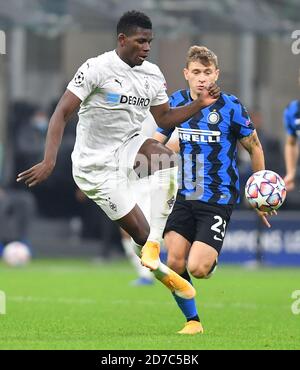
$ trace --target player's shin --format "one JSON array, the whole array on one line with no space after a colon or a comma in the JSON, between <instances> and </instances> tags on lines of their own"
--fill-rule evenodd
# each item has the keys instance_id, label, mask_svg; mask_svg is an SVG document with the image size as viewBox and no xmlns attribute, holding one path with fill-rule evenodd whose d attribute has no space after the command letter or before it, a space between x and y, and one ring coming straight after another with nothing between
<instances>
[{"instance_id":1,"label":"player's shin","mask_svg":"<svg viewBox=\"0 0 300 370\"><path fill-rule=\"evenodd\" d=\"M147 241L144 247L143 247L141 260L143 265L153 270L157 269L159 265L159 256L160 250L159 246L162 239L162 236L166 221L173 207L178 189L177 178L178 167L176 166L156 171L152 177L151 175L151 205L150 228L150 233Z\"/></svg>"},{"instance_id":2,"label":"player's shin","mask_svg":"<svg viewBox=\"0 0 300 370\"><path fill-rule=\"evenodd\" d=\"M175 300L182 313L183 313L187 321L183 329L177 332L180 334L193 335L199 333L203 333L204 331L201 323L199 318L196 306L196 302L194 298L187 299L183 299L174 293L172 293ZM187 270L185 270L181 275L181 277L192 283L191 279Z\"/></svg>"},{"instance_id":3,"label":"player's shin","mask_svg":"<svg viewBox=\"0 0 300 370\"><path fill-rule=\"evenodd\" d=\"M178 306L184 315L187 321L193 320L198 321L200 321L198 315L195 299L194 298L188 299L183 299L175 294L173 292L173 296ZM181 277L185 279L190 283L192 284L192 281L187 270L185 270L184 273L180 274Z\"/></svg>"}]
</instances>

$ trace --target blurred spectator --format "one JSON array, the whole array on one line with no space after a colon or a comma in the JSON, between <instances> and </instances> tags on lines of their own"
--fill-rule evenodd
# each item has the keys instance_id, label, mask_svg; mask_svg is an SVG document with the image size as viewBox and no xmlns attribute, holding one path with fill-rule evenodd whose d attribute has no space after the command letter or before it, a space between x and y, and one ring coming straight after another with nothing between
<instances>
[{"instance_id":1,"label":"blurred spectator","mask_svg":"<svg viewBox=\"0 0 300 370\"><path fill-rule=\"evenodd\" d=\"M11 206L7 192L5 196L6 201L2 206L2 218L4 219L8 212L14 212L14 208L18 202L26 202L26 197L34 202L33 195L36 201L39 215L48 218L66 218L73 219L79 216L82 221L82 228L81 237L88 239L99 239L105 247L101 249L99 244L99 255L104 258L123 253L121 245L119 228L105 216L101 209L84 195L76 186L72 177L72 170L71 155L74 146L76 130L77 117L75 114L66 127L60 149L58 154L56 166L51 177L45 182L27 192L19 190L21 185L17 184L19 195L11 195L11 199L15 198L15 203ZM49 119L52 114L57 102L52 102L47 112L41 108L36 108L25 103L18 104L17 114L12 115L14 129L11 135L14 141L15 172L18 173L43 159L45 142ZM29 214L25 217L24 212L30 213L31 206L24 205L16 220L30 220ZM17 234L23 234L20 230ZM22 225L27 228L26 223Z\"/></svg>"},{"instance_id":2,"label":"blurred spectator","mask_svg":"<svg viewBox=\"0 0 300 370\"><path fill-rule=\"evenodd\" d=\"M37 108L33 105L24 101L17 101L9 105L7 120L8 119L6 138L5 159L6 167L6 171L5 178L9 177L11 181L10 187L16 187L15 174L19 172L23 168L17 166L21 166L21 159L18 155L17 150L17 141L19 128L23 126L28 124L32 115Z\"/></svg>"},{"instance_id":3,"label":"blurred spectator","mask_svg":"<svg viewBox=\"0 0 300 370\"><path fill-rule=\"evenodd\" d=\"M300 178L299 148L300 128L300 99L295 99L288 104L283 113L283 122L285 129L286 134L285 137L284 151L285 167L285 175L284 179L288 193L287 201L285 204L287 207L299 210L300 206L299 188ZM298 81L300 86L300 70L299 68Z\"/></svg>"},{"instance_id":4,"label":"blurred spectator","mask_svg":"<svg viewBox=\"0 0 300 370\"><path fill-rule=\"evenodd\" d=\"M43 158L44 147L46 135L48 124L48 117L43 110L36 110L33 115L29 117L27 121L23 121L21 125L18 125L16 132L16 142L17 164L17 170L23 170L29 166Z\"/></svg>"},{"instance_id":5,"label":"blurred spectator","mask_svg":"<svg viewBox=\"0 0 300 370\"><path fill-rule=\"evenodd\" d=\"M0 244L4 245L11 241L18 240L30 245L30 242L28 233L30 224L34 217L36 212L36 208L34 198L30 192L21 190L0 188Z\"/></svg>"},{"instance_id":6,"label":"blurred spectator","mask_svg":"<svg viewBox=\"0 0 300 370\"><path fill-rule=\"evenodd\" d=\"M8 119L9 125L8 123L9 136L12 140L13 139L15 138L15 134L21 126L28 122L32 116L35 110L37 109L35 105L32 104L25 101L16 101L11 104L9 108L8 115Z\"/></svg>"},{"instance_id":7,"label":"blurred spectator","mask_svg":"<svg viewBox=\"0 0 300 370\"><path fill-rule=\"evenodd\" d=\"M32 221L36 214L36 203L34 197L30 192L20 189L15 180L16 168L20 160L16 152L18 136L17 133L21 127L27 124L36 108L31 104L23 101L19 101L12 104L8 113L8 118L6 152L5 160L3 164L0 181L0 244L3 245L15 240L21 241L30 245L29 234L29 229Z\"/></svg>"},{"instance_id":8,"label":"blurred spectator","mask_svg":"<svg viewBox=\"0 0 300 370\"><path fill-rule=\"evenodd\" d=\"M55 170L52 177L46 182L37 187L30 189L36 198L39 212L42 216L49 217L59 217L68 218L73 216L78 213L77 206L77 202L75 196L75 185L72 178L71 155L74 145L75 125L69 123L70 129L65 131L64 139L60 149ZM18 125L16 141L16 166L17 172L21 172L43 158L45 142L49 118L45 111L41 109L37 109L27 121L23 121L22 125Z\"/></svg>"}]
</instances>

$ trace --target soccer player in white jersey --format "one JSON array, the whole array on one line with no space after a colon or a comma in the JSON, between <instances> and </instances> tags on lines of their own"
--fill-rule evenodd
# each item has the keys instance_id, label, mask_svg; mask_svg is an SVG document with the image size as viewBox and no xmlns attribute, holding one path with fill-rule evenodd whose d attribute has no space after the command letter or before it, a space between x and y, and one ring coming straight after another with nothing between
<instances>
[{"instance_id":1,"label":"soccer player in white jersey","mask_svg":"<svg viewBox=\"0 0 300 370\"><path fill-rule=\"evenodd\" d=\"M148 56L153 37L151 20L143 12L131 11L124 14L120 19L117 26L117 48L94 58L89 59L80 67L61 98L50 120L46 140L44 160L18 175L17 181L24 181L29 187L37 185L48 178L54 168L64 129L69 117L80 107L75 146L72 155L74 180L81 190L101 207L111 219L116 221L134 240L141 253L141 263L155 272L155 277L177 295L187 299L195 295L195 290L187 281L161 263L159 257L159 246L166 220L172 208L177 190L177 169L172 152L162 144L140 134L142 123L150 110L159 126L163 128L173 127L191 117L201 108L210 103L201 96L191 104L173 109L169 106L165 80L159 68L155 65L145 60ZM130 171L137 168L143 171L146 166L148 174L152 174L151 197L156 200L157 207L151 207L151 221L150 226L136 202L128 180ZM212 101L220 95L220 89L214 84L208 88Z\"/></svg>"},{"instance_id":2,"label":"soccer player in white jersey","mask_svg":"<svg viewBox=\"0 0 300 370\"><path fill-rule=\"evenodd\" d=\"M154 275L149 269L142 265L134 249L135 244L132 238L125 232L121 228L121 241L126 254L134 268L138 276L138 278L132 282L132 285L139 286L148 286L154 284ZM150 225L151 203L151 176L147 176L133 182L133 188L137 205L140 207L148 222ZM142 134L148 137L153 137L157 129L157 125L151 113L149 113L142 124ZM177 130L175 130L172 136L165 145L177 154L179 151L179 146ZM166 259L166 252L163 241L162 243L160 256L162 261Z\"/></svg>"},{"instance_id":3,"label":"soccer player in white jersey","mask_svg":"<svg viewBox=\"0 0 300 370\"><path fill-rule=\"evenodd\" d=\"M138 278L132 282L132 285L137 286L149 286L153 285L154 281L154 276L151 270L142 265L140 259L137 254L135 250L135 243L133 239L121 228L121 240L123 248L127 256L135 270L138 276ZM151 202L151 176L147 176L140 179L138 177L133 183L132 190L134 191L136 203L139 206L147 220L148 224L150 224ZM156 131L157 127L156 123L150 112L146 118L143 122L141 132L144 136L148 137L152 137Z\"/></svg>"}]
</instances>

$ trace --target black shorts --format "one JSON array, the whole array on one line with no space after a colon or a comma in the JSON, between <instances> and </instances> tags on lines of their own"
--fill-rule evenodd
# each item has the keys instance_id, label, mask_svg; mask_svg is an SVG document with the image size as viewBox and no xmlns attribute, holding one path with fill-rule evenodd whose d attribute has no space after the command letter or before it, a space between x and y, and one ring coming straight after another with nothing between
<instances>
[{"instance_id":1,"label":"black shorts","mask_svg":"<svg viewBox=\"0 0 300 370\"><path fill-rule=\"evenodd\" d=\"M227 226L228 226L233 209L233 205L223 205L208 203L196 200L186 200L184 196L178 194L172 211L168 218L164 231L164 235L169 231L174 231L181 235L192 244L195 241L203 242L214 248L219 254L221 250Z\"/></svg>"}]
</instances>

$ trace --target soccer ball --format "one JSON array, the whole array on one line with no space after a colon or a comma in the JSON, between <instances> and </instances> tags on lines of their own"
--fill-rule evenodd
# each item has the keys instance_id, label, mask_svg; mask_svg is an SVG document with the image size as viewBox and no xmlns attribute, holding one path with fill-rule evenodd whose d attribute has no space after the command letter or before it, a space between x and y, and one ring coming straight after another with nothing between
<instances>
[{"instance_id":1,"label":"soccer ball","mask_svg":"<svg viewBox=\"0 0 300 370\"><path fill-rule=\"evenodd\" d=\"M25 244L21 242L15 241L6 245L4 249L2 257L4 262L8 265L13 267L22 266L28 264L31 258L31 254L29 249L26 244Z\"/></svg>"},{"instance_id":2,"label":"soccer ball","mask_svg":"<svg viewBox=\"0 0 300 370\"><path fill-rule=\"evenodd\" d=\"M249 178L246 184L245 189L245 195L247 199L252 207L264 212L269 212L278 209L283 203L286 197L286 187L284 182L282 178L276 173L272 171L268 170L263 170L255 173Z\"/></svg>"}]
</instances>

